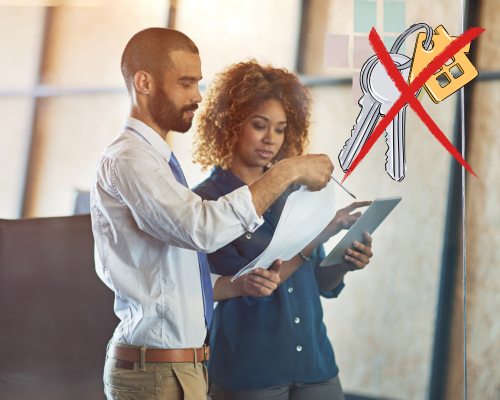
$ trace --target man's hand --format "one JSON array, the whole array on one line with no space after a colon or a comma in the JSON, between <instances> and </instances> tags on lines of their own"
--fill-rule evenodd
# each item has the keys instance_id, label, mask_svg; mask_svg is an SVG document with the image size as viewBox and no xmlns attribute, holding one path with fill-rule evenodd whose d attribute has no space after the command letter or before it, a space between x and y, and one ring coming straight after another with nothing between
<instances>
[{"instance_id":1,"label":"man's hand","mask_svg":"<svg viewBox=\"0 0 500 400\"><path fill-rule=\"evenodd\" d=\"M360 201L358 202L353 202L348 206L339 210L336 214L332 220L322 232L319 236L319 242L322 243L326 242L330 237L338 233L344 229L348 229L358 220L362 213L358 211L354 213L352 212L358 208L367 206L371 204L371 201Z\"/></svg>"},{"instance_id":2,"label":"man's hand","mask_svg":"<svg viewBox=\"0 0 500 400\"><path fill-rule=\"evenodd\" d=\"M260 268L255 269L250 273L245 275L235 280L234 284L238 286L238 291L241 296L264 297L271 295L280 283L280 272L282 264L282 260L276 260L268 270Z\"/></svg>"},{"instance_id":3,"label":"man's hand","mask_svg":"<svg viewBox=\"0 0 500 400\"><path fill-rule=\"evenodd\" d=\"M331 177L334 167L329 157L323 154L308 154L310 155L305 155L288 158L282 161L288 163L290 167L294 169L297 175L295 182L307 186L309 190L314 191L320 190L327 185Z\"/></svg>"},{"instance_id":4,"label":"man's hand","mask_svg":"<svg viewBox=\"0 0 500 400\"><path fill-rule=\"evenodd\" d=\"M262 215L292 183L297 183L306 185L311 190L319 190L326 186L331 176L333 169L333 164L327 155L306 155L287 158L277 163L263 174L256 180L248 184L252 196L252 200L255 210L258 215Z\"/></svg>"},{"instance_id":5,"label":"man's hand","mask_svg":"<svg viewBox=\"0 0 500 400\"><path fill-rule=\"evenodd\" d=\"M220 301L242 296L264 297L271 295L281 282L280 276L282 261L277 259L269 269L258 268L247 274L231 282L231 276L222 276L217 279L213 289L214 301Z\"/></svg>"}]
</instances>

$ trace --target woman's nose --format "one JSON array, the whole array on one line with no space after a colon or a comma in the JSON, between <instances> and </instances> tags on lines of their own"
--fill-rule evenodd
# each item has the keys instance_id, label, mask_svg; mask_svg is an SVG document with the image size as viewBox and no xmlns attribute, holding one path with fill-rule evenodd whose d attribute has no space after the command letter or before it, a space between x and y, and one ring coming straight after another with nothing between
<instances>
[{"instance_id":1,"label":"woman's nose","mask_svg":"<svg viewBox=\"0 0 500 400\"><path fill-rule=\"evenodd\" d=\"M276 135L273 128L268 128L265 135L264 136L263 140L267 143L271 143L270 144L274 143L276 139Z\"/></svg>"}]
</instances>

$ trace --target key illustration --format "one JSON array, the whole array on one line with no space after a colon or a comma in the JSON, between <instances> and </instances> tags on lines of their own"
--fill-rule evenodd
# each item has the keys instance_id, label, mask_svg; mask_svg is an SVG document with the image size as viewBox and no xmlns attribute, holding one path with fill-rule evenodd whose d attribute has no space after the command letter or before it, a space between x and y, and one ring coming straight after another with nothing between
<instances>
[{"instance_id":1,"label":"key illustration","mask_svg":"<svg viewBox=\"0 0 500 400\"><path fill-rule=\"evenodd\" d=\"M373 130L380 115L380 109L381 103L375 100L369 92L369 81L371 72L374 66L378 61L375 55L373 56L364 63L360 73L360 83L363 94L358 103L362 108L356 120L356 122L351 132L351 136L346 142L339 155L339 160L341 168L346 172Z\"/></svg>"},{"instance_id":2,"label":"key illustration","mask_svg":"<svg viewBox=\"0 0 500 400\"><path fill-rule=\"evenodd\" d=\"M351 133L351 137L347 140L339 155L339 161L342 169L346 172L373 131L380 117L386 114L400 96L399 91L376 56L375 54L363 64L360 74L360 84L363 94L359 102L361 109ZM400 181L404 179L406 167L405 154L405 144L406 104L398 113L387 128L385 134L387 146L385 170L393 180ZM397 52L406 38L418 29L426 28L428 36L422 46L429 47L432 37L432 30L427 24L417 24L412 26L397 38L390 51L391 57L405 81L408 81L412 60L408 57Z\"/></svg>"},{"instance_id":3,"label":"key illustration","mask_svg":"<svg viewBox=\"0 0 500 400\"><path fill-rule=\"evenodd\" d=\"M424 85L425 89L434 103L438 103L457 91L477 76L478 72L467 56L470 49L470 42L444 64ZM450 36L441 24L435 29L432 40L434 45L432 48L428 49L422 44L425 39L426 33L420 33L417 38L413 56L413 63L410 75L410 83L417 76L420 71L456 37Z\"/></svg>"},{"instance_id":4,"label":"key illustration","mask_svg":"<svg viewBox=\"0 0 500 400\"><path fill-rule=\"evenodd\" d=\"M398 37L389 51L385 49L382 41L375 28L371 29L369 37L370 43L375 51L375 55L371 57L363 64L360 75L360 84L363 94L358 103L361 108L350 136L338 155L340 165L347 177L369 151L377 139L384 133L387 145L385 169L388 175L396 182L404 179L406 170L405 149L406 110L409 105L438 140L459 163L470 172L476 174L428 114L416 98L424 86L436 104L477 76L477 72L468 59L466 55L470 47L470 42L479 36L485 29L476 27L471 28L456 38L450 38L442 26L434 30L424 22L411 26ZM414 60L398 52L402 44L410 34L422 28L427 32L418 35ZM385 119L382 124L378 125L379 118Z\"/></svg>"},{"instance_id":5,"label":"key illustration","mask_svg":"<svg viewBox=\"0 0 500 400\"><path fill-rule=\"evenodd\" d=\"M387 146L385 170L393 180L400 181L404 179L406 167L405 154L405 139L406 111L407 105L404 105L396 116L388 126L385 133ZM384 68L380 63L376 63L372 71L369 82L370 84L370 92L375 99L381 103L380 114L385 115L399 97L400 93L388 75ZM399 67L408 63L411 59L405 55L399 54L391 54L391 57L395 63ZM410 70L410 65L399 71L407 82Z\"/></svg>"}]
</instances>

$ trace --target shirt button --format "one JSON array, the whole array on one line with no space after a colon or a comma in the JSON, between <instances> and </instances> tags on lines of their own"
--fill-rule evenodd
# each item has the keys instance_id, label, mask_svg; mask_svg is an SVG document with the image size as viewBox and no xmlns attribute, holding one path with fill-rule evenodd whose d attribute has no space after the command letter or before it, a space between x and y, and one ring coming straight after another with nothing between
<instances>
[{"instance_id":1,"label":"shirt button","mask_svg":"<svg viewBox=\"0 0 500 400\"><path fill-rule=\"evenodd\" d=\"M295 290L294 289L293 287L289 287L288 290L289 293L291 293Z\"/></svg>"},{"instance_id":2,"label":"shirt button","mask_svg":"<svg viewBox=\"0 0 500 400\"><path fill-rule=\"evenodd\" d=\"M296 345L296 350L297 352L301 352L302 350L302 346L298 345L297 347Z\"/></svg>"},{"instance_id":3,"label":"shirt button","mask_svg":"<svg viewBox=\"0 0 500 400\"><path fill-rule=\"evenodd\" d=\"M247 238L245 239L251 239L252 238L252 234L250 233L246 233L245 237Z\"/></svg>"},{"instance_id":4,"label":"shirt button","mask_svg":"<svg viewBox=\"0 0 500 400\"><path fill-rule=\"evenodd\" d=\"M300 322L300 318L299 317L295 317L294 319L294 323L297 324L301 323Z\"/></svg>"}]
</instances>

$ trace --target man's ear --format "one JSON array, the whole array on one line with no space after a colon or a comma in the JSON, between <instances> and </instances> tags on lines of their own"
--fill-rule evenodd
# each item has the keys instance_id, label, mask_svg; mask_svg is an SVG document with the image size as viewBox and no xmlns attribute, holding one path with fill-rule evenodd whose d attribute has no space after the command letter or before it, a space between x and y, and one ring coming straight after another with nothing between
<instances>
[{"instance_id":1,"label":"man's ear","mask_svg":"<svg viewBox=\"0 0 500 400\"><path fill-rule=\"evenodd\" d=\"M137 92L143 94L150 94L151 91L153 86L152 77L150 74L142 70L140 70L135 73L134 78L134 85Z\"/></svg>"}]
</instances>

